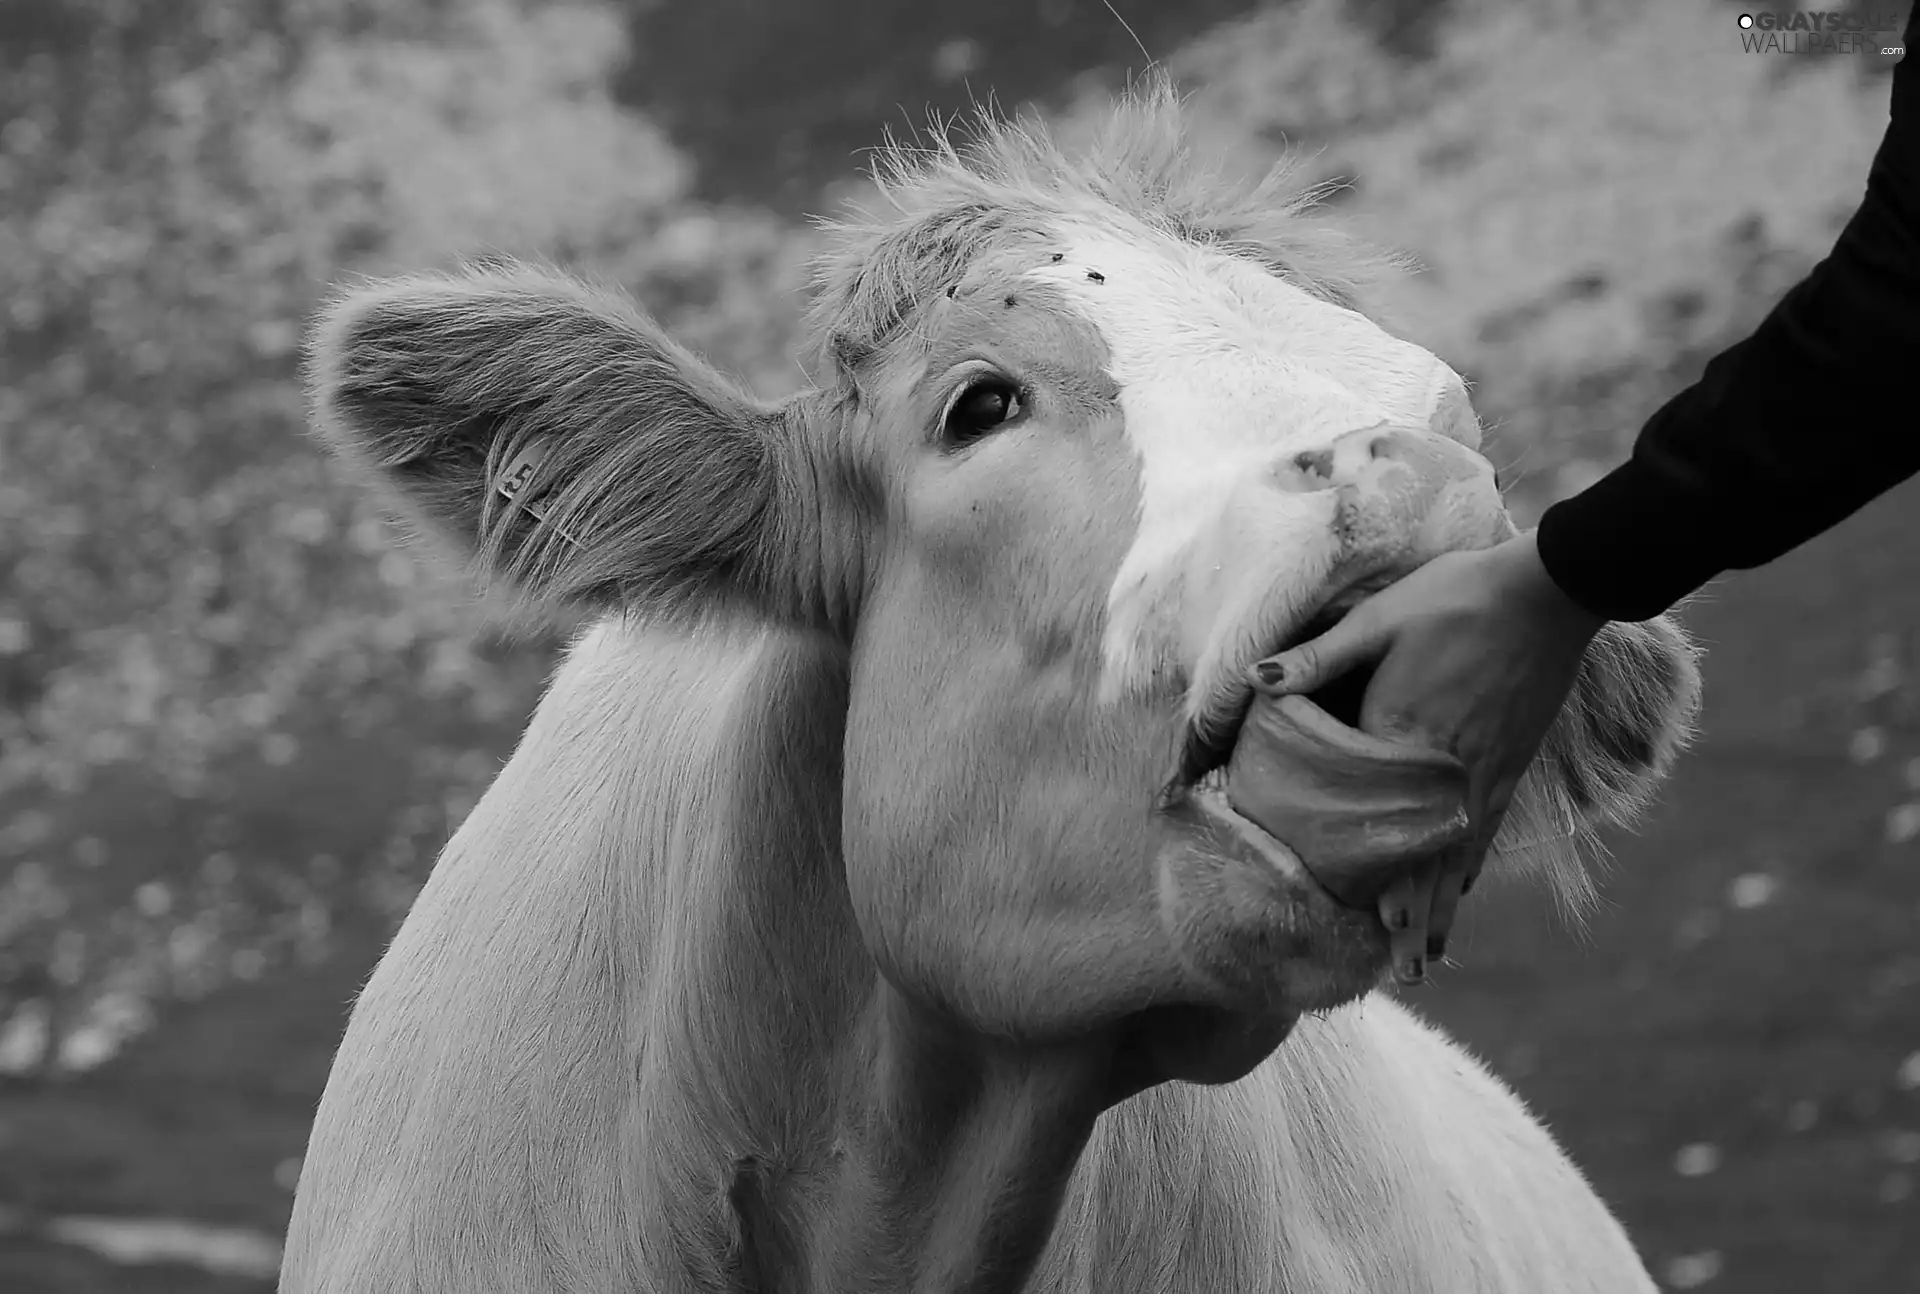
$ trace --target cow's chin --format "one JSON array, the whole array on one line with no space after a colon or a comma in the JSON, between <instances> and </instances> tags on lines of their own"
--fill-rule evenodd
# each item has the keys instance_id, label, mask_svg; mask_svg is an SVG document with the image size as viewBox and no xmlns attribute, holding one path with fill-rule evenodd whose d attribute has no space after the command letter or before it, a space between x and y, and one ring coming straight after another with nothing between
<instances>
[{"instance_id":1,"label":"cow's chin","mask_svg":"<svg viewBox=\"0 0 1920 1294\"><path fill-rule=\"evenodd\" d=\"M1233 808L1222 790L1205 786L1160 811L1163 844L1158 860L1158 901L1163 928L1201 990L1207 1005L1240 1016L1287 1026L1302 1013L1329 1009L1358 998L1378 985L1390 965L1387 934L1376 913L1344 904L1326 890L1291 847Z\"/></svg>"},{"instance_id":2,"label":"cow's chin","mask_svg":"<svg viewBox=\"0 0 1920 1294\"><path fill-rule=\"evenodd\" d=\"M1224 761L1192 781L1177 777L1162 793L1159 817L1168 835L1158 874L1160 911L1165 928L1191 973L1207 986L1216 1005L1255 1017L1282 1020L1348 1003L1377 986L1389 967L1389 939L1378 915L1377 897L1394 880L1463 840L1468 833L1466 769L1450 754L1383 740L1355 727L1369 671L1357 671L1313 696L1256 697L1243 711Z\"/></svg>"}]
</instances>

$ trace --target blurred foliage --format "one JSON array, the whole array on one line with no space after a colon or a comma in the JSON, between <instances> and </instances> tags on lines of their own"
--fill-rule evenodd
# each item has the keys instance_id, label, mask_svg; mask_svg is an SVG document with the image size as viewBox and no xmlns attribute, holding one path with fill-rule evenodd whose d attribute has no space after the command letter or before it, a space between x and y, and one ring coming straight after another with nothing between
<instances>
[{"instance_id":1,"label":"blurred foliage","mask_svg":"<svg viewBox=\"0 0 1920 1294\"><path fill-rule=\"evenodd\" d=\"M549 643L507 648L488 634L486 610L402 548L379 517L338 484L304 435L297 347L317 295L344 272L423 267L490 251L554 258L635 292L695 345L771 390L790 385L803 234L762 215L687 201L688 166L646 121L615 109L602 88L623 41L616 17L595 6L210 0L168 5L44 0L7 6L0 36L0 676L0 1010L14 1067L96 1059L157 994L197 994L290 957L323 955L337 922L389 922L404 910L434 849L498 767L534 696Z\"/></svg>"}]
</instances>

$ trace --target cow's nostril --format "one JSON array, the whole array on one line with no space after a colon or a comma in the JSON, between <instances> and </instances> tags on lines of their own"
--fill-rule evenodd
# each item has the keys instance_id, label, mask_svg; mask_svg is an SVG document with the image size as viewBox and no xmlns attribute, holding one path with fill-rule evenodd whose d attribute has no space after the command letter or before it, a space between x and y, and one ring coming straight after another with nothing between
<instances>
[{"instance_id":1,"label":"cow's nostril","mask_svg":"<svg viewBox=\"0 0 1920 1294\"><path fill-rule=\"evenodd\" d=\"M1302 473L1330 479L1333 469L1333 454L1330 448L1310 451L1303 451L1296 455L1293 461L1295 468Z\"/></svg>"},{"instance_id":2,"label":"cow's nostril","mask_svg":"<svg viewBox=\"0 0 1920 1294\"><path fill-rule=\"evenodd\" d=\"M1431 438L1420 432L1381 423L1350 431L1317 448L1300 450L1275 461L1267 476L1285 492L1315 492L1338 486L1370 487L1385 469L1380 464L1407 464L1417 467L1431 454L1423 443Z\"/></svg>"},{"instance_id":3,"label":"cow's nostril","mask_svg":"<svg viewBox=\"0 0 1920 1294\"><path fill-rule=\"evenodd\" d=\"M1398 461L1412 459L1420 454L1424 433L1401 428L1384 428L1372 432L1366 442L1368 461Z\"/></svg>"}]
</instances>

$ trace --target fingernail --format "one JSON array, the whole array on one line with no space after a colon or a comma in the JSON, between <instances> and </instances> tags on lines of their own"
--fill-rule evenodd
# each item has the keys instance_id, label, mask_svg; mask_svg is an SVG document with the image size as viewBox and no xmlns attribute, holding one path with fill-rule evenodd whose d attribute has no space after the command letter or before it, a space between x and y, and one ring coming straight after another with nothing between
<instances>
[{"instance_id":1,"label":"fingernail","mask_svg":"<svg viewBox=\"0 0 1920 1294\"><path fill-rule=\"evenodd\" d=\"M1389 928L1396 931L1408 929L1411 925L1409 908L1396 908L1390 913L1389 922Z\"/></svg>"},{"instance_id":2,"label":"fingernail","mask_svg":"<svg viewBox=\"0 0 1920 1294\"><path fill-rule=\"evenodd\" d=\"M1444 959L1447 940L1445 936L1429 936L1426 945L1426 951L1428 958L1435 960Z\"/></svg>"},{"instance_id":3,"label":"fingernail","mask_svg":"<svg viewBox=\"0 0 1920 1294\"><path fill-rule=\"evenodd\" d=\"M1276 661L1267 660L1261 662L1256 666L1255 673L1260 682L1270 686L1277 686L1283 683L1285 679L1285 668Z\"/></svg>"},{"instance_id":4,"label":"fingernail","mask_svg":"<svg viewBox=\"0 0 1920 1294\"><path fill-rule=\"evenodd\" d=\"M1410 981L1417 981L1424 978L1425 970L1425 960L1418 955L1409 959L1404 965L1403 974Z\"/></svg>"}]
</instances>

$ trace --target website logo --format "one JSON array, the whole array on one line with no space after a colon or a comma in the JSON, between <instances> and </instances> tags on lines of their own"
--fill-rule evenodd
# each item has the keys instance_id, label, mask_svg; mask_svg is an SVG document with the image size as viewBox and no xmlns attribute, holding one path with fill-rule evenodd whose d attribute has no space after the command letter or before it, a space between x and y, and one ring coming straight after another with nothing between
<instances>
[{"instance_id":1,"label":"website logo","mask_svg":"<svg viewBox=\"0 0 1920 1294\"><path fill-rule=\"evenodd\" d=\"M1744 49L1749 53L1789 55L1812 54L1876 54L1898 60L1906 53L1900 39L1901 17L1897 9L1880 11L1758 11L1739 14L1737 21Z\"/></svg>"}]
</instances>

